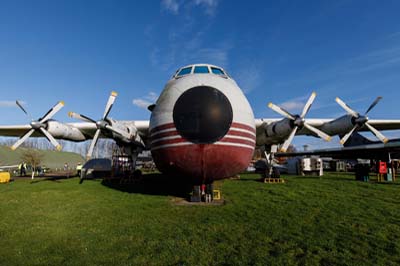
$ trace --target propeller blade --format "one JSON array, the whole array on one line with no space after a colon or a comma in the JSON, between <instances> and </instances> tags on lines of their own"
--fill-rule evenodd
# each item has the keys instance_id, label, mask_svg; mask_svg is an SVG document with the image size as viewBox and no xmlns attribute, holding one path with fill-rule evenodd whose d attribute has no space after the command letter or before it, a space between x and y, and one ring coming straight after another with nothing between
<instances>
[{"instance_id":1,"label":"propeller blade","mask_svg":"<svg viewBox=\"0 0 400 266\"><path fill-rule=\"evenodd\" d=\"M97 129L91 143L86 157L88 161L92 156L93 152L93 151L96 144L98 140L100 133L100 129Z\"/></svg>"},{"instance_id":2,"label":"propeller blade","mask_svg":"<svg viewBox=\"0 0 400 266\"><path fill-rule=\"evenodd\" d=\"M109 113L110 112L116 97L118 95L117 92L113 91L112 91L107 103L105 109L102 120L106 119Z\"/></svg>"},{"instance_id":3,"label":"propeller blade","mask_svg":"<svg viewBox=\"0 0 400 266\"><path fill-rule=\"evenodd\" d=\"M364 124L369 128L369 129L378 139L384 143L387 143L388 141L388 139L381 133L367 122L367 123Z\"/></svg>"},{"instance_id":4,"label":"propeller blade","mask_svg":"<svg viewBox=\"0 0 400 266\"><path fill-rule=\"evenodd\" d=\"M270 102L267 106L276 112L289 119L294 120L295 120L294 116L289 113L289 112L278 106Z\"/></svg>"},{"instance_id":5,"label":"propeller blade","mask_svg":"<svg viewBox=\"0 0 400 266\"><path fill-rule=\"evenodd\" d=\"M373 109L382 98L381 96L378 96L375 100L369 107L365 113L366 116L370 110Z\"/></svg>"},{"instance_id":6,"label":"propeller blade","mask_svg":"<svg viewBox=\"0 0 400 266\"><path fill-rule=\"evenodd\" d=\"M68 112L68 116L72 118L78 119L85 122L89 122L96 123L96 121L84 115L79 114L74 112Z\"/></svg>"},{"instance_id":7,"label":"propeller blade","mask_svg":"<svg viewBox=\"0 0 400 266\"><path fill-rule=\"evenodd\" d=\"M280 149L281 152L286 152L286 151L291 143L297 131L298 127L296 127L298 126L294 127L289 136L284 143Z\"/></svg>"},{"instance_id":8,"label":"propeller blade","mask_svg":"<svg viewBox=\"0 0 400 266\"><path fill-rule=\"evenodd\" d=\"M14 150L18 148L22 143L32 135L35 130L35 129L31 128L33 129L31 129L24 134L18 141L11 146L11 149Z\"/></svg>"},{"instance_id":9,"label":"propeller blade","mask_svg":"<svg viewBox=\"0 0 400 266\"><path fill-rule=\"evenodd\" d=\"M16 103L19 108L28 116L29 116L28 112L24 109L21 103L17 100L16 99Z\"/></svg>"},{"instance_id":10,"label":"propeller blade","mask_svg":"<svg viewBox=\"0 0 400 266\"><path fill-rule=\"evenodd\" d=\"M314 100L315 100L316 94L317 93L313 92L312 93L307 102L303 108L303 110L300 116L302 118L306 117L305 116L308 112Z\"/></svg>"},{"instance_id":11,"label":"propeller blade","mask_svg":"<svg viewBox=\"0 0 400 266\"><path fill-rule=\"evenodd\" d=\"M304 123L304 126L308 129L316 134L321 138L328 142L331 141L331 136L328 135L322 131L306 123Z\"/></svg>"},{"instance_id":12,"label":"propeller blade","mask_svg":"<svg viewBox=\"0 0 400 266\"><path fill-rule=\"evenodd\" d=\"M45 122L51 118L64 106L64 102L62 101L60 101L51 109L39 120L40 123L44 123Z\"/></svg>"},{"instance_id":13,"label":"propeller blade","mask_svg":"<svg viewBox=\"0 0 400 266\"><path fill-rule=\"evenodd\" d=\"M348 139L352 134L358 127L358 125L355 125L350 132L347 133L340 141L341 144L343 145Z\"/></svg>"},{"instance_id":14,"label":"propeller blade","mask_svg":"<svg viewBox=\"0 0 400 266\"><path fill-rule=\"evenodd\" d=\"M345 111L346 109L346 112L354 117L358 117L359 115L358 113L353 110L345 103L339 98L337 96L336 101Z\"/></svg>"},{"instance_id":15,"label":"propeller blade","mask_svg":"<svg viewBox=\"0 0 400 266\"><path fill-rule=\"evenodd\" d=\"M109 125L106 125L106 129L107 129L124 137L129 138L129 135L128 137L126 132L116 128Z\"/></svg>"},{"instance_id":16,"label":"propeller blade","mask_svg":"<svg viewBox=\"0 0 400 266\"><path fill-rule=\"evenodd\" d=\"M56 149L58 151L59 151L63 148L62 147L52 135L45 129L41 127L39 129L52 144Z\"/></svg>"}]
</instances>

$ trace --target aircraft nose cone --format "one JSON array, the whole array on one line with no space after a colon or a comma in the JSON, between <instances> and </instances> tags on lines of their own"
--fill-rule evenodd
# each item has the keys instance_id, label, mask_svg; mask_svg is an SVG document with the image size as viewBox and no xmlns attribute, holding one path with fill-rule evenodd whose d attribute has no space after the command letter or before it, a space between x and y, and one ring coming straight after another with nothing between
<instances>
[{"instance_id":1,"label":"aircraft nose cone","mask_svg":"<svg viewBox=\"0 0 400 266\"><path fill-rule=\"evenodd\" d=\"M174 106L173 113L173 118L176 129L181 136L192 142L200 144L212 143L217 141L226 135L232 123L233 117L233 113L231 105L227 97L220 91L214 88L206 86L197 86L186 91L179 97Z\"/></svg>"}]
</instances>

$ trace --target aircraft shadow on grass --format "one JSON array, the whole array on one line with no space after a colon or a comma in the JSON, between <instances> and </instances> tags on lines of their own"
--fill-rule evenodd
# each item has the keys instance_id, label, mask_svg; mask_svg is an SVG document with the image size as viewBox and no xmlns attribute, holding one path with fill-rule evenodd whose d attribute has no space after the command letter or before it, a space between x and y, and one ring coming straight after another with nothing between
<instances>
[{"instance_id":1,"label":"aircraft shadow on grass","mask_svg":"<svg viewBox=\"0 0 400 266\"><path fill-rule=\"evenodd\" d=\"M250 177L242 177L242 176L239 178L230 178L230 180L240 182L263 182L263 179L261 175L258 175L260 176L256 178Z\"/></svg>"},{"instance_id":2,"label":"aircraft shadow on grass","mask_svg":"<svg viewBox=\"0 0 400 266\"><path fill-rule=\"evenodd\" d=\"M103 179L102 184L107 187L113 189L118 190L122 192L143 194L150 195L172 196L184 198L187 198L192 189L192 185L188 180L183 177L175 176L169 176L164 174L158 173L154 173L150 174L145 174L140 180L133 182L128 183L115 180L109 180Z\"/></svg>"},{"instance_id":3,"label":"aircraft shadow on grass","mask_svg":"<svg viewBox=\"0 0 400 266\"><path fill-rule=\"evenodd\" d=\"M32 184L38 183L46 181L50 181L60 183L62 182L60 180L68 179L74 177L74 176L56 175L52 175L50 176L39 176L32 180L31 183Z\"/></svg>"}]
</instances>

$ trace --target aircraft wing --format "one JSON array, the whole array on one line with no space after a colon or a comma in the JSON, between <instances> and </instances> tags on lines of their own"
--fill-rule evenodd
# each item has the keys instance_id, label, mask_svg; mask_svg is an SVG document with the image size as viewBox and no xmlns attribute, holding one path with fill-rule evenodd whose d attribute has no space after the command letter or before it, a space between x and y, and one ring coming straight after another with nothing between
<instances>
[{"instance_id":1,"label":"aircraft wing","mask_svg":"<svg viewBox=\"0 0 400 266\"><path fill-rule=\"evenodd\" d=\"M400 129L400 119L389 120L385 119L372 119L367 122L379 130L393 130ZM323 127L326 124L336 121L336 119L305 119L306 122L312 126L319 128ZM264 127L262 126L273 124L271 123L282 121L282 119L276 118L272 119L264 118L254 120L257 129ZM301 129L297 135L311 135L311 132L305 128ZM368 131L368 127L362 126L359 131Z\"/></svg>"},{"instance_id":2,"label":"aircraft wing","mask_svg":"<svg viewBox=\"0 0 400 266\"><path fill-rule=\"evenodd\" d=\"M3 126L4 125L0 126L0 136L17 137L21 136L29 130L31 129L31 126L29 125L11 125ZM36 133L33 133L33 136L42 136Z\"/></svg>"},{"instance_id":3,"label":"aircraft wing","mask_svg":"<svg viewBox=\"0 0 400 266\"><path fill-rule=\"evenodd\" d=\"M337 159L379 159L388 158L388 154L390 153L391 158L400 158L400 141L396 141L385 143L378 143L362 145L354 146L342 147L334 148L320 149L308 151L283 153L279 152L275 154L275 157L285 157L308 156L317 155L323 157L329 157Z\"/></svg>"},{"instance_id":4,"label":"aircraft wing","mask_svg":"<svg viewBox=\"0 0 400 266\"><path fill-rule=\"evenodd\" d=\"M375 119L375 120L372 119L367 122L376 128L376 129L381 130L393 130L400 129L400 120L379 120Z\"/></svg>"},{"instance_id":5,"label":"aircraft wing","mask_svg":"<svg viewBox=\"0 0 400 266\"><path fill-rule=\"evenodd\" d=\"M256 127L257 128L277 122L282 121L282 119L280 118L262 118L260 119L255 119L255 123ZM306 119L307 123L313 126L318 127L319 127L326 123L333 121L335 119ZM397 121L399 124L399 130L400 128L400 120L394 120ZM383 120L386 121L392 121L390 120ZM382 120L376 120L379 121L384 121ZM371 120L369 121L374 121L372 120Z\"/></svg>"},{"instance_id":6,"label":"aircraft wing","mask_svg":"<svg viewBox=\"0 0 400 266\"><path fill-rule=\"evenodd\" d=\"M288 138L294 127L293 123L290 119L284 118L286 119L256 119L255 121L257 136L257 146L268 145L279 143L283 143ZM317 136L315 129L321 131L330 136L340 135L344 135L350 131L354 127L351 116L346 115L335 119L305 119L303 123L309 125L307 126L300 127L295 131L295 135L302 135ZM385 130L393 130L400 129L400 120L370 119L372 120L368 120L368 124L372 126L378 131ZM357 131L368 131L370 130L365 124L357 129ZM310 126L315 128L313 133L310 129Z\"/></svg>"},{"instance_id":7,"label":"aircraft wing","mask_svg":"<svg viewBox=\"0 0 400 266\"><path fill-rule=\"evenodd\" d=\"M89 122L62 123L54 120L49 122L48 130L55 138L60 139L70 140L77 141L82 141L87 139L91 139L94 135L97 129L96 124ZM28 123L24 125L0 125L0 136L15 137L19 137L21 136L31 129L31 127ZM148 138L149 121L119 121L117 122L128 127L135 127L138 131L139 135L144 139ZM57 129L61 129L59 131L71 130L74 131L78 130L84 137L79 138L75 139L67 138L62 137L59 133L64 133L62 132L57 132ZM39 132L35 131L31 136L38 137L44 136ZM106 138L108 137L101 134L100 137Z\"/></svg>"},{"instance_id":8,"label":"aircraft wing","mask_svg":"<svg viewBox=\"0 0 400 266\"><path fill-rule=\"evenodd\" d=\"M0 136L15 137L19 137L21 136L31 129L31 127L28 123L24 125L1 125L0 128ZM84 134L89 136L94 134L96 127L93 123L86 123L82 122L84 123L66 123L65 125L71 126L76 128L80 130ZM36 131L30 136L37 137L41 137L43 136L40 132Z\"/></svg>"},{"instance_id":9,"label":"aircraft wing","mask_svg":"<svg viewBox=\"0 0 400 266\"><path fill-rule=\"evenodd\" d=\"M315 127L325 132L330 135L344 134L348 132L339 130L347 126L352 127L354 125L350 124L348 125L342 122L338 122L337 123L338 119L306 119L306 122L310 125ZM395 130L400 129L400 120L394 120L376 119L368 120L368 123L378 130ZM302 128L304 129L299 130L298 135L313 135L313 133L306 128ZM364 125L357 130L364 132L369 130L367 126ZM331 129L325 126L331 123L335 128L332 133Z\"/></svg>"}]
</instances>

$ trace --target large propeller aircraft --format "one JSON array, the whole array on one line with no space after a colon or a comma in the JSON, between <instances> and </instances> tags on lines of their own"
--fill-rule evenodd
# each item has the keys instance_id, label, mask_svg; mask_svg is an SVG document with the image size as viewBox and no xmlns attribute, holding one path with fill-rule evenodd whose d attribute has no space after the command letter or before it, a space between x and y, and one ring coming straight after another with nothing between
<instances>
[{"instance_id":1,"label":"large propeller aircraft","mask_svg":"<svg viewBox=\"0 0 400 266\"><path fill-rule=\"evenodd\" d=\"M293 114L271 103L269 107L284 117L283 119L255 119L251 107L242 91L233 79L220 67L207 64L196 64L180 68L166 84L156 103L150 106L151 115L149 121L124 121L111 119L109 115L117 94L112 92L106 105L104 113L98 121L84 115L72 112L68 115L84 122L64 123L50 119L62 106L62 102L56 105L42 118L27 125L0 126L0 135L21 137L11 148L16 148L30 136L41 136L37 131L47 137L55 147L61 148L55 139L78 141L92 140L87 156L91 157L98 138L113 138L121 148L129 148L133 160L142 149L151 150L154 161L161 172L186 176L194 185L211 183L215 180L235 175L247 167L252 157L255 147L264 147L267 151L272 145L283 144L280 149L285 152L295 135L312 135L328 141L335 135L344 135L340 142L345 142L353 132L370 130L383 142L388 141L378 130L400 129L400 120L371 120L366 116L379 101L379 96L362 116L338 98L337 102L346 110L347 114L335 119L311 119L306 116L317 94L312 93L300 114ZM24 112L24 108L19 105Z\"/></svg>"}]
</instances>

